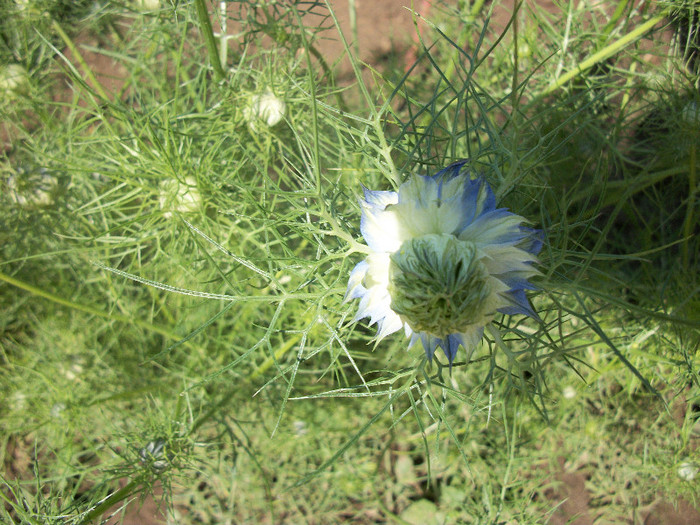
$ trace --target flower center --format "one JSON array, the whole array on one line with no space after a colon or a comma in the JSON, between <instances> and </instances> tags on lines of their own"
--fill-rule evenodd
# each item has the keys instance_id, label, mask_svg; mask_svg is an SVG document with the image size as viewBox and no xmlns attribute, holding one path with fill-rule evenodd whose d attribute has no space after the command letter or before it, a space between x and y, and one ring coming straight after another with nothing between
<instances>
[{"instance_id":1,"label":"flower center","mask_svg":"<svg viewBox=\"0 0 700 525\"><path fill-rule=\"evenodd\" d=\"M489 274L478 258L476 246L472 242L459 240L450 234L430 234L405 241L397 251L391 255L388 289L391 297L391 308L415 331L422 331L440 337L465 331L469 325L481 319L486 300L491 292L488 280Z\"/></svg>"}]
</instances>

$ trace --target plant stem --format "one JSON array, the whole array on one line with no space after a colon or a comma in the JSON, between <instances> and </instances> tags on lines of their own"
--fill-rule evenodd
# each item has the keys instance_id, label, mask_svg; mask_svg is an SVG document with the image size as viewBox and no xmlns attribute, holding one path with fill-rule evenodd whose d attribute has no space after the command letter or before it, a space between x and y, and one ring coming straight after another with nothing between
<instances>
[{"instance_id":1,"label":"plant stem","mask_svg":"<svg viewBox=\"0 0 700 525\"><path fill-rule=\"evenodd\" d=\"M694 206L697 189L696 166L696 147L694 143L690 150L689 183L688 202L687 206L683 232L684 241L682 248L682 255L683 267L686 272L690 271L689 262L689 255L688 246L693 229L694 221Z\"/></svg>"},{"instance_id":2,"label":"plant stem","mask_svg":"<svg viewBox=\"0 0 700 525\"><path fill-rule=\"evenodd\" d=\"M159 334L169 339L178 341L182 338L174 334L163 328L140 320L115 313L110 313L99 310L91 306L85 305L68 300L38 288L32 285L0 272L0 280L6 282L11 285L29 292L40 297L42 297L63 306L107 319L115 320L123 323L135 325Z\"/></svg>"},{"instance_id":3,"label":"plant stem","mask_svg":"<svg viewBox=\"0 0 700 525\"><path fill-rule=\"evenodd\" d=\"M640 38L668 15L669 9L665 9L661 13L642 24L626 35L597 52L582 62L573 70L566 73L558 78L547 87L539 96L549 95L570 81L598 63L603 61L612 56L634 41Z\"/></svg>"},{"instance_id":4,"label":"plant stem","mask_svg":"<svg viewBox=\"0 0 700 525\"><path fill-rule=\"evenodd\" d=\"M100 504L88 513L85 517L82 523L86 525L97 519L110 509L111 507L127 498L136 492L141 482L136 480L133 480L125 486L108 497Z\"/></svg>"},{"instance_id":5,"label":"plant stem","mask_svg":"<svg viewBox=\"0 0 700 525\"><path fill-rule=\"evenodd\" d=\"M348 0L349 19L352 37L353 39L353 50L355 55L359 56L359 43L357 23L357 8L355 0Z\"/></svg>"},{"instance_id":6,"label":"plant stem","mask_svg":"<svg viewBox=\"0 0 700 525\"><path fill-rule=\"evenodd\" d=\"M218 51L216 42L211 23L204 0L195 0L195 5L200 24L200 28L202 32L212 65L216 79L219 81L223 80L226 76L222 66Z\"/></svg>"},{"instance_id":7,"label":"plant stem","mask_svg":"<svg viewBox=\"0 0 700 525\"><path fill-rule=\"evenodd\" d=\"M79 64L85 76L91 83L95 90L105 102L110 102L110 98L95 76L85 60L80 53L77 47L68 35L63 30L59 24L53 20L52 25L53 28L63 41Z\"/></svg>"}]
</instances>

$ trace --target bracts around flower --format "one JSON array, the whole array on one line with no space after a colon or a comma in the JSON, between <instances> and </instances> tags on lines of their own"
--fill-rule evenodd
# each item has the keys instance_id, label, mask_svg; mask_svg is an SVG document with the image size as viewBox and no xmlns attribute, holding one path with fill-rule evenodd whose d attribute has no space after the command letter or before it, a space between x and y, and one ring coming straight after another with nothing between
<instances>
[{"instance_id":1,"label":"bracts around flower","mask_svg":"<svg viewBox=\"0 0 700 525\"><path fill-rule=\"evenodd\" d=\"M364 190L364 199L359 199L362 210L361 232L371 253L351 271L345 300L360 299L355 321L366 318L378 326L377 341L401 329L410 337L410 347L420 340L430 361L438 347L442 349L451 365L461 345L469 358L483 336L484 328L500 314L514 315L521 314L538 319L525 293L536 288L528 280L539 274L535 266L542 243L541 231L524 226L525 218L497 206L495 196L485 179L471 177L462 159L432 176L415 175L402 184L397 192Z\"/></svg>"}]
</instances>

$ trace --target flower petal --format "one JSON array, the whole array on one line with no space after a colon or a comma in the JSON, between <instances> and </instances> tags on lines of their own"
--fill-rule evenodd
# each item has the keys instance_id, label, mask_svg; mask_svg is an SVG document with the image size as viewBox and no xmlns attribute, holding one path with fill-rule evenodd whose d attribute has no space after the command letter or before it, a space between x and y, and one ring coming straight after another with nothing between
<instances>
[{"instance_id":1,"label":"flower petal","mask_svg":"<svg viewBox=\"0 0 700 525\"><path fill-rule=\"evenodd\" d=\"M378 327L377 340L378 342L388 335L397 331L404 327L404 323L397 314L390 310L390 311L383 319L378 322Z\"/></svg>"},{"instance_id":2,"label":"flower petal","mask_svg":"<svg viewBox=\"0 0 700 525\"><path fill-rule=\"evenodd\" d=\"M398 203L398 193L391 191L370 190L363 187L363 191L366 203L371 206L375 206L381 209L385 209L389 205Z\"/></svg>"},{"instance_id":3,"label":"flower petal","mask_svg":"<svg viewBox=\"0 0 700 525\"><path fill-rule=\"evenodd\" d=\"M366 292L366 288L362 284L363 279L364 279L369 267L369 264L363 260L355 266L351 272L348 283L348 288L344 298L344 302L360 297Z\"/></svg>"},{"instance_id":4,"label":"flower petal","mask_svg":"<svg viewBox=\"0 0 700 525\"><path fill-rule=\"evenodd\" d=\"M434 175L433 178L438 179L443 178L441 179L449 180L458 176L460 171L464 165L468 163L468 159L462 159L451 164L441 170Z\"/></svg>"},{"instance_id":5,"label":"flower petal","mask_svg":"<svg viewBox=\"0 0 700 525\"><path fill-rule=\"evenodd\" d=\"M359 200L362 208L361 225L361 232L368 246L375 252L392 252L397 250L400 245L398 230L399 226L395 211L385 209L398 201L398 195L394 192L375 192L365 189L365 200Z\"/></svg>"},{"instance_id":6,"label":"flower petal","mask_svg":"<svg viewBox=\"0 0 700 525\"><path fill-rule=\"evenodd\" d=\"M526 234L524 242L520 243L519 247L524 250L534 255L538 255L543 246L544 240L544 233L542 230L521 226L521 230Z\"/></svg>"},{"instance_id":7,"label":"flower petal","mask_svg":"<svg viewBox=\"0 0 700 525\"><path fill-rule=\"evenodd\" d=\"M499 276L511 272L532 276L539 274L531 265L538 261L535 256L517 247L505 245L489 245L481 247L481 251L485 254L483 261L490 274Z\"/></svg>"},{"instance_id":8,"label":"flower petal","mask_svg":"<svg viewBox=\"0 0 700 525\"><path fill-rule=\"evenodd\" d=\"M462 343L462 337L458 334L453 334L445 338L441 346L451 366L459 348Z\"/></svg>"},{"instance_id":9,"label":"flower petal","mask_svg":"<svg viewBox=\"0 0 700 525\"><path fill-rule=\"evenodd\" d=\"M532 307L523 289L512 290L503 295L503 297L512 304L498 309L499 312L508 315L524 315L539 320L539 317Z\"/></svg>"}]
</instances>

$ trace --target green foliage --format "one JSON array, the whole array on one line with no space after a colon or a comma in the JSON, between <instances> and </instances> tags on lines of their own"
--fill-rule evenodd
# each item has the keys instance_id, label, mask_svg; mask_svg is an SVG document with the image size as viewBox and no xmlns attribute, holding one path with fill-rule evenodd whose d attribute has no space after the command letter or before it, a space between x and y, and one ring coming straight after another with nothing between
<instances>
[{"instance_id":1,"label":"green foliage","mask_svg":"<svg viewBox=\"0 0 700 525\"><path fill-rule=\"evenodd\" d=\"M622 1L592 8L566 1L551 13L528 1L510 19L483 2L443 2L423 21L417 62L374 74L371 84L349 43L344 47L355 76L353 86L336 83L334 66L321 53L323 38L340 38L337 15L323 2L231 2L225 14L211 9L209 30L194 2L168 1L151 10L142 2L29 2L1 3L0 66L21 65L28 78L0 95L0 311L0 437L2 520L20 523L93 523L152 499L177 523L430 523L536 523L561 515L561 472L584 472L592 482L590 510L622 522L654 499L658 485L670 501L695 500L697 483L678 474L700 463L697 444L700 418L697 148L700 129L695 63L697 10ZM357 306L343 301L349 273L363 255L357 199L363 187L394 190L411 172L432 174L459 157L491 183L499 201L547 233L533 305L543 321L504 316L497 319L468 363L461 352L450 368L437 355L431 364L398 333L373 347L374 327L351 322ZM667 26L675 30L676 40L659 44ZM233 37L219 38L223 17Z\"/></svg>"}]
</instances>

